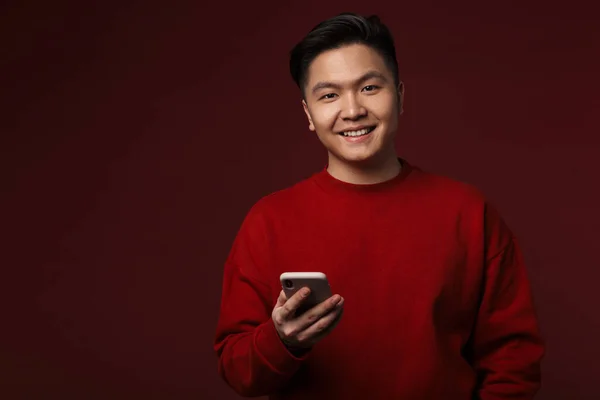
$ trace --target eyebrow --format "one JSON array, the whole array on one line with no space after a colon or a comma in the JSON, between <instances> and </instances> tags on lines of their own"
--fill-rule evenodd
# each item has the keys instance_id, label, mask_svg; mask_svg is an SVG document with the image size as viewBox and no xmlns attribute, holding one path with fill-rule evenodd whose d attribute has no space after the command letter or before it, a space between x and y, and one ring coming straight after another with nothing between
<instances>
[{"instance_id":1,"label":"eyebrow","mask_svg":"<svg viewBox=\"0 0 600 400\"><path fill-rule=\"evenodd\" d=\"M375 71L368 71L355 81L355 84L359 84L368 80L375 78L380 79L386 82L388 82L384 75L379 72ZM341 87L338 83L327 81L318 82L313 86L312 91L313 94L322 89L327 88L334 88L338 89Z\"/></svg>"}]
</instances>

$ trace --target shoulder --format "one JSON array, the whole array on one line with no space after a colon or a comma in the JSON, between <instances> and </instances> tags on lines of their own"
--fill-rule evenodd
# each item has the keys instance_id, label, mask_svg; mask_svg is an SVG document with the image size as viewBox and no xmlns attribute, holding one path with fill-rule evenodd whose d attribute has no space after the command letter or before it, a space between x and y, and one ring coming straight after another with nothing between
<instances>
[{"instance_id":1,"label":"shoulder","mask_svg":"<svg viewBox=\"0 0 600 400\"><path fill-rule=\"evenodd\" d=\"M280 217L298 210L301 205L311 201L314 197L313 195L316 189L313 177L314 174L309 177L303 179L289 186L280 189L265 195L253 204L248 213L247 218L252 220L261 219L263 220L275 217Z\"/></svg>"},{"instance_id":2,"label":"shoulder","mask_svg":"<svg viewBox=\"0 0 600 400\"><path fill-rule=\"evenodd\" d=\"M506 229L503 219L493 202L476 185L440 174L424 171L416 167L412 178L415 189L416 200L422 203L433 215L442 216L440 215L452 216L469 225L476 226L483 230L496 229Z\"/></svg>"},{"instance_id":3,"label":"shoulder","mask_svg":"<svg viewBox=\"0 0 600 400\"><path fill-rule=\"evenodd\" d=\"M412 172L410 178L411 184L416 190L416 194L424 199L430 199L436 203L442 203L448 206L452 206L461 208L466 207L485 207L487 200L483 192L473 184L441 174L426 171L417 167L412 167Z\"/></svg>"},{"instance_id":4,"label":"shoulder","mask_svg":"<svg viewBox=\"0 0 600 400\"><path fill-rule=\"evenodd\" d=\"M452 214L460 223L461 229L467 233L484 239L491 251L501 249L514 240L513 234L495 204L479 188L472 184L446 176L423 171L417 169L414 178L420 188L421 198L431 198L430 208L433 215Z\"/></svg>"}]
</instances>

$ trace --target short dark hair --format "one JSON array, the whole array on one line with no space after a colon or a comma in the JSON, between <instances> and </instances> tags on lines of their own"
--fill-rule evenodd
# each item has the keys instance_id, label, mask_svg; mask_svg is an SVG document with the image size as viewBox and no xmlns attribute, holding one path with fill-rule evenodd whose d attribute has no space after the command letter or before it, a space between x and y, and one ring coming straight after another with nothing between
<instances>
[{"instance_id":1,"label":"short dark hair","mask_svg":"<svg viewBox=\"0 0 600 400\"><path fill-rule=\"evenodd\" d=\"M317 25L291 50L289 65L291 75L294 81L303 92L307 81L308 70L313 60L321 53L330 50L353 44L364 44L378 51L393 74L395 84L399 85L398 65L393 37L386 25L383 24L378 16L372 15L367 17L352 13L342 13Z\"/></svg>"}]
</instances>

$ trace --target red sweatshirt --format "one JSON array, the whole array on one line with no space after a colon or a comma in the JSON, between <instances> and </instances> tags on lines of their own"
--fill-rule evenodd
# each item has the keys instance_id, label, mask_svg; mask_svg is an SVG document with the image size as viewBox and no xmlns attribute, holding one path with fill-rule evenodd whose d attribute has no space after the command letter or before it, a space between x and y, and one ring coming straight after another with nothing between
<instances>
[{"instance_id":1,"label":"red sweatshirt","mask_svg":"<svg viewBox=\"0 0 600 400\"><path fill-rule=\"evenodd\" d=\"M265 197L254 205L243 222L225 265L221 307L215 342L220 374L235 391L244 396L269 395L271 399L509 399L531 399L540 385L540 362L543 350L522 255L514 236L493 207L471 186L425 172L402 160L403 170L394 180L372 185L355 185L336 180L324 170L293 186ZM271 319L271 313L281 289L278 275L287 271L319 271L327 275L334 293L338 293L345 298L343 318L334 330L300 359L292 355L281 342Z\"/></svg>"}]
</instances>

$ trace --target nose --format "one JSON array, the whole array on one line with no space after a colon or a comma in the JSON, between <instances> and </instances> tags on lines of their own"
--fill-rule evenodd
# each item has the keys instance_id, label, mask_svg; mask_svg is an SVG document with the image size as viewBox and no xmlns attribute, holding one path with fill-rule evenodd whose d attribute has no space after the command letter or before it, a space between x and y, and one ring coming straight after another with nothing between
<instances>
[{"instance_id":1,"label":"nose","mask_svg":"<svg viewBox=\"0 0 600 400\"><path fill-rule=\"evenodd\" d=\"M354 94L350 93L343 97L341 115L342 119L355 120L365 116L367 112L365 108L361 103L359 98Z\"/></svg>"}]
</instances>

